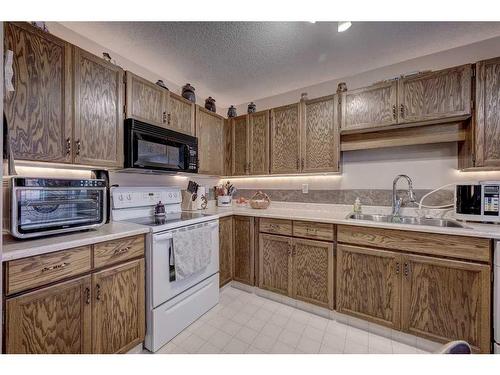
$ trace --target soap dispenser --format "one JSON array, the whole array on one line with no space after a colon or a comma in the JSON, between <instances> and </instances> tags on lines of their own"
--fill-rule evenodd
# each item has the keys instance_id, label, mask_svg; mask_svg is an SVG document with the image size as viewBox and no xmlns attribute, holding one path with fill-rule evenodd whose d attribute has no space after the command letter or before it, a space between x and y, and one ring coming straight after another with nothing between
<instances>
[{"instance_id":1,"label":"soap dispenser","mask_svg":"<svg viewBox=\"0 0 500 375\"><path fill-rule=\"evenodd\" d=\"M360 200L358 196L355 200L353 207L353 212L356 213L361 213L362 209L362 205Z\"/></svg>"}]
</instances>

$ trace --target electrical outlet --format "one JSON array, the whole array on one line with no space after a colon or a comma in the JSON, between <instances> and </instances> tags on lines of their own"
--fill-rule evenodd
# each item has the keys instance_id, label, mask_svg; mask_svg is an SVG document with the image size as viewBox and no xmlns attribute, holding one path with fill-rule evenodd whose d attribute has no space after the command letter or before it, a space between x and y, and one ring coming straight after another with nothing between
<instances>
[{"instance_id":1,"label":"electrical outlet","mask_svg":"<svg viewBox=\"0 0 500 375\"><path fill-rule=\"evenodd\" d=\"M307 194L308 192L308 184L302 184L302 193Z\"/></svg>"}]
</instances>

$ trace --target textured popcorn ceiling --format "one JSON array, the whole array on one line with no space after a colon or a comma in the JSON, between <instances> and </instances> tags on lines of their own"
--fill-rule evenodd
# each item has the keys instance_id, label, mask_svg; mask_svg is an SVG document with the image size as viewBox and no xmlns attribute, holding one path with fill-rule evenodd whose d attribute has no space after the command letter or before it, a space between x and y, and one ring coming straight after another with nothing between
<instances>
[{"instance_id":1,"label":"textured popcorn ceiling","mask_svg":"<svg viewBox=\"0 0 500 375\"><path fill-rule=\"evenodd\" d=\"M456 22L420 22L416 23L394 22L353 22L353 26L344 33L337 33L337 23L279 22L61 22L64 26L102 45L180 86L187 82L215 97L218 105L226 107L230 104L236 105L318 83L355 74L418 57L461 46L500 35L500 23Z\"/></svg>"}]
</instances>

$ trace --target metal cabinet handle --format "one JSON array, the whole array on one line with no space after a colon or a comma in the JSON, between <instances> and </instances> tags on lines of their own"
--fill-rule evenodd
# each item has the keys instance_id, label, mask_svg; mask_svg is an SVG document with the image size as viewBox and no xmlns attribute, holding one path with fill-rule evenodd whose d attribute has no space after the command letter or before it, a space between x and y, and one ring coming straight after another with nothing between
<instances>
[{"instance_id":1,"label":"metal cabinet handle","mask_svg":"<svg viewBox=\"0 0 500 375\"><path fill-rule=\"evenodd\" d=\"M309 233L317 234L318 229L314 228L306 228L306 232Z\"/></svg>"},{"instance_id":2,"label":"metal cabinet handle","mask_svg":"<svg viewBox=\"0 0 500 375\"><path fill-rule=\"evenodd\" d=\"M168 113L167 118L167 124L170 125L171 123L171 113Z\"/></svg>"},{"instance_id":3,"label":"metal cabinet handle","mask_svg":"<svg viewBox=\"0 0 500 375\"><path fill-rule=\"evenodd\" d=\"M409 265L408 263L404 263L404 275L406 278L409 274Z\"/></svg>"},{"instance_id":4,"label":"metal cabinet handle","mask_svg":"<svg viewBox=\"0 0 500 375\"><path fill-rule=\"evenodd\" d=\"M296 164L296 169L299 170L300 163L300 159L298 158L297 157Z\"/></svg>"},{"instance_id":5,"label":"metal cabinet handle","mask_svg":"<svg viewBox=\"0 0 500 375\"><path fill-rule=\"evenodd\" d=\"M45 272L55 270L59 270L64 268L70 264L71 263L64 262L63 263L47 267L45 267L40 271Z\"/></svg>"},{"instance_id":6,"label":"metal cabinet handle","mask_svg":"<svg viewBox=\"0 0 500 375\"><path fill-rule=\"evenodd\" d=\"M166 123L167 119L167 113L164 111L162 114L162 122L165 123Z\"/></svg>"},{"instance_id":7,"label":"metal cabinet handle","mask_svg":"<svg viewBox=\"0 0 500 375\"><path fill-rule=\"evenodd\" d=\"M100 284L96 284L96 300L100 301L101 299L101 293Z\"/></svg>"},{"instance_id":8,"label":"metal cabinet handle","mask_svg":"<svg viewBox=\"0 0 500 375\"><path fill-rule=\"evenodd\" d=\"M247 172L249 172L250 174L251 168L251 162L248 162L247 167Z\"/></svg>"},{"instance_id":9,"label":"metal cabinet handle","mask_svg":"<svg viewBox=\"0 0 500 375\"><path fill-rule=\"evenodd\" d=\"M404 104L401 104L400 107L400 114L401 118L404 118L405 113L405 109Z\"/></svg>"},{"instance_id":10,"label":"metal cabinet handle","mask_svg":"<svg viewBox=\"0 0 500 375\"><path fill-rule=\"evenodd\" d=\"M305 162L303 157L301 160L301 169L303 170L305 166Z\"/></svg>"},{"instance_id":11,"label":"metal cabinet handle","mask_svg":"<svg viewBox=\"0 0 500 375\"><path fill-rule=\"evenodd\" d=\"M76 142L76 155L80 155L81 149L81 142L82 141L78 140Z\"/></svg>"},{"instance_id":12,"label":"metal cabinet handle","mask_svg":"<svg viewBox=\"0 0 500 375\"><path fill-rule=\"evenodd\" d=\"M85 303L88 305L89 305L91 301L90 298L90 288L87 287L86 289L85 287L86 299Z\"/></svg>"},{"instance_id":13,"label":"metal cabinet handle","mask_svg":"<svg viewBox=\"0 0 500 375\"><path fill-rule=\"evenodd\" d=\"M66 140L66 154L69 155L71 154L71 138L68 137Z\"/></svg>"},{"instance_id":14,"label":"metal cabinet handle","mask_svg":"<svg viewBox=\"0 0 500 375\"><path fill-rule=\"evenodd\" d=\"M400 272L400 263L398 262L396 262L396 274L399 274Z\"/></svg>"},{"instance_id":15,"label":"metal cabinet handle","mask_svg":"<svg viewBox=\"0 0 500 375\"><path fill-rule=\"evenodd\" d=\"M129 251L131 247L130 246L128 247L123 248L119 249L116 249L114 252L115 255L117 255L125 253Z\"/></svg>"},{"instance_id":16,"label":"metal cabinet handle","mask_svg":"<svg viewBox=\"0 0 500 375\"><path fill-rule=\"evenodd\" d=\"M396 120L397 118L397 114L396 105L393 105L392 108L393 119Z\"/></svg>"}]
</instances>

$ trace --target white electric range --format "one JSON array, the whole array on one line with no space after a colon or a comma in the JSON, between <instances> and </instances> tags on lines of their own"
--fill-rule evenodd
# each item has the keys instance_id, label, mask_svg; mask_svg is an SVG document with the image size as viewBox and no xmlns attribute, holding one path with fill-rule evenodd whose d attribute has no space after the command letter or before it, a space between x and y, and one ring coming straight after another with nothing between
<instances>
[{"instance_id":1,"label":"white electric range","mask_svg":"<svg viewBox=\"0 0 500 375\"><path fill-rule=\"evenodd\" d=\"M206 215L199 212L185 212L181 210L182 195L179 188L157 187L112 187L111 192L111 217L113 221L126 221L149 227L150 231L146 240L146 330L145 347L149 350L155 352L219 302L219 255L218 219L214 216ZM205 242L210 248L209 263L205 268L181 280L175 280L175 264L172 260L174 237L178 232L195 231L203 227L209 227L210 236ZM154 207L160 200L165 206L166 215L162 217L154 217Z\"/></svg>"}]
</instances>

